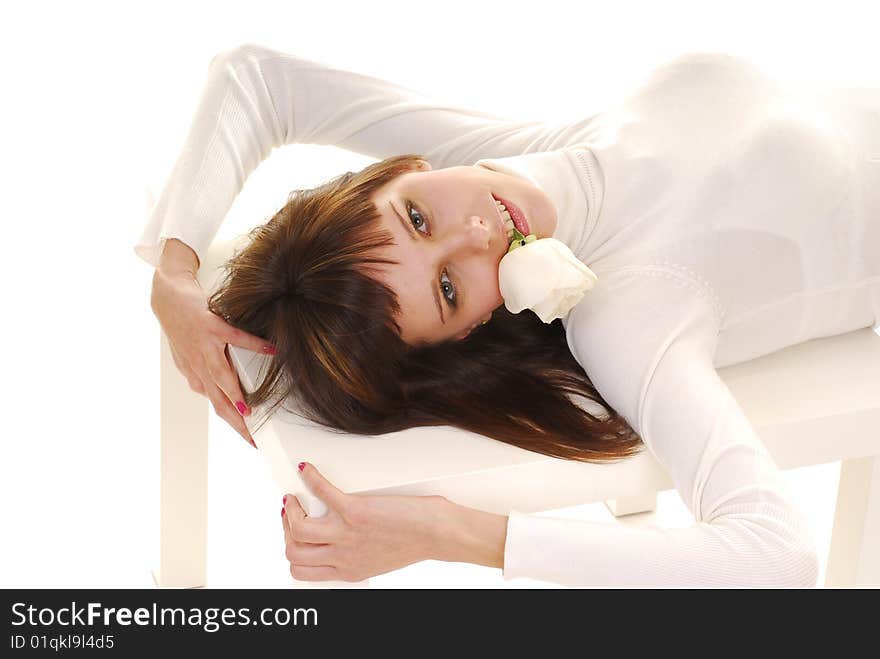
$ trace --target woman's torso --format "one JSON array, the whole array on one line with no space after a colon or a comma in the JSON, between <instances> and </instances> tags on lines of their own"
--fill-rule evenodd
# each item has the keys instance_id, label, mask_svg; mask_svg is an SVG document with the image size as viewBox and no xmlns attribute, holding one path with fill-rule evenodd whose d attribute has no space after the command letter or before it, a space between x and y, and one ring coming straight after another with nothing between
<instances>
[{"instance_id":1,"label":"woman's torso","mask_svg":"<svg viewBox=\"0 0 880 659\"><path fill-rule=\"evenodd\" d=\"M615 107L561 132L569 144L587 144L601 167L604 186L598 221L583 245L574 250L599 276L653 267L690 278L714 299L720 315L716 367L744 361L813 338L841 333L880 323L880 89L840 89L810 94L772 80L745 59L711 54L682 58L656 71L637 92Z\"/></svg>"}]
</instances>

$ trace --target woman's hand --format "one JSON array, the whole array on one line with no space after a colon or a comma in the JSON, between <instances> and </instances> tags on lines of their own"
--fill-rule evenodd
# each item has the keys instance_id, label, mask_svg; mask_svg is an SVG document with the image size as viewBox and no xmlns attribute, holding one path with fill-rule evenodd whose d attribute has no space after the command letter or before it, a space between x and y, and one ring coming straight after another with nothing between
<instances>
[{"instance_id":1,"label":"woman's hand","mask_svg":"<svg viewBox=\"0 0 880 659\"><path fill-rule=\"evenodd\" d=\"M217 414L226 421L256 449L255 444L242 417L251 413L245 404L237 374L229 361L226 344L236 345L257 352L272 353L267 341L234 327L208 309L207 297L197 279L198 260L193 250L177 239L169 239L153 276L151 298L151 307L166 335L175 364L187 380L191 389L206 396L211 402Z\"/></svg>"},{"instance_id":2,"label":"woman's hand","mask_svg":"<svg viewBox=\"0 0 880 659\"><path fill-rule=\"evenodd\" d=\"M338 580L353 583L421 561L438 557L438 543L443 505L448 500L438 496L378 496L345 494L324 478L313 465L304 462L303 479L311 492L328 506L328 511L323 517L308 517L296 496L286 494L282 516L287 559L290 563L290 574L295 579L303 581Z\"/></svg>"}]
</instances>

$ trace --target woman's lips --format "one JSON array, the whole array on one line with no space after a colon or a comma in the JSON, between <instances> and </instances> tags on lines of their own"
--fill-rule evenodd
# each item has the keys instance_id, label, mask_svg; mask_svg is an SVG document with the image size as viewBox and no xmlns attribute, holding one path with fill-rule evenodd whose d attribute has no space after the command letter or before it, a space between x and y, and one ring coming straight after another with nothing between
<instances>
[{"instance_id":1,"label":"woman's lips","mask_svg":"<svg viewBox=\"0 0 880 659\"><path fill-rule=\"evenodd\" d=\"M516 229L524 236L528 236L530 233L530 229L529 224L522 210L514 204L504 199L493 196L496 200L505 206L510 215Z\"/></svg>"}]
</instances>

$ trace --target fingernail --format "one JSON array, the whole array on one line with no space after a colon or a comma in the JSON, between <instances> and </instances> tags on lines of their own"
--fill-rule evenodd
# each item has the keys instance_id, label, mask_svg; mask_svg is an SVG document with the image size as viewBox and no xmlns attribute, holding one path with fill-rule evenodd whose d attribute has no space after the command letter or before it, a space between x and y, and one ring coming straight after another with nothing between
<instances>
[{"instance_id":1,"label":"fingernail","mask_svg":"<svg viewBox=\"0 0 880 659\"><path fill-rule=\"evenodd\" d=\"M271 354L269 355L274 355L276 354L276 350L273 346L269 345L265 345L262 349L264 353Z\"/></svg>"},{"instance_id":2,"label":"fingernail","mask_svg":"<svg viewBox=\"0 0 880 659\"><path fill-rule=\"evenodd\" d=\"M286 498L287 500L286 494L283 498L283 505L286 505Z\"/></svg>"},{"instance_id":3,"label":"fingernail","mask_svg":"<svg viewBox=\"0 0 880 659\"><path fill-rule=\"evenodd\" d=\"M285 510L283 507L281 510L281 516L283 517L285 514Z\"/></svg>"},{"instance_id":4,"label":"fingernail","mask_svg":"<svg viewBox=\"0 0 880 659\"><path fill-rule=\"evenodd\" d=\"M298 469L301 473L304 470L306 462L301 462L299 463L298 464Z\"/></svg>"},{"instance_id":5,"label":"fingernail","mask_svg":"<svg viewBox=\"0 0 880 659\"><path fill-rule=\"evenodd\" d=\"M238 410L243 417L249 415L249 411L247 407L243 401L237 401L235 404Z\"/></svg>"}]
</instances>

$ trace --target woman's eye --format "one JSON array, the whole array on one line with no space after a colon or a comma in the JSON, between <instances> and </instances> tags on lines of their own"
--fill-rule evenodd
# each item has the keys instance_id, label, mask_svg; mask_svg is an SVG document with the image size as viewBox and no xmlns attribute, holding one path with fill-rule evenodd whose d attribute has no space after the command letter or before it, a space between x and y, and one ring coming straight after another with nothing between
<instances>
[{"instance_id":1,"label":"woman's eye","mask_svg":"<svg viewBox=\"0 0 880 659\"><path fill-rule=\"evenodd\" d=\"M422 216L421 212L412 205L408 203L407 208L411 222L413 218L413 213L415 213L415 217L421 221L421 227L426 227L427 225L425 218ZM416 227L417 231L420 227L413 222L413 225Z\"/></svg>"},{"instance_id":2,"label":"woman's eye","mask_svg":"<svg viewBox=\"0 0 880 659\"><path fill-rule=\"evenodd\" d=\"M453 309L457 309L458 302L454 283L448 277L446 270L441 273L441 293ZM418 209L414 207L411 203L407 203L407 212L413 225L418 230L423 227L427 229L427 221ZM413 218L415 218L421 223L417 225ZM444 288L444 284L448 285L447 289ZM452 296L447 295L451 292Z\"/></svg>"},{"instance_id":3,"label":"woman's eye","mask_svg":"<svg viewBox=\"0 0 880 659\"><path fill-rule=\"evenodd\" d=\"M457 307L457 297L455 293L455 287L447 275L446 271L445 269L441 275L441 291L444 296L452 307L455 308ZM447 290L444 290L444 283L449 285L452 293L452 298L446 296Z\"/></svg>"}]
</instances>

